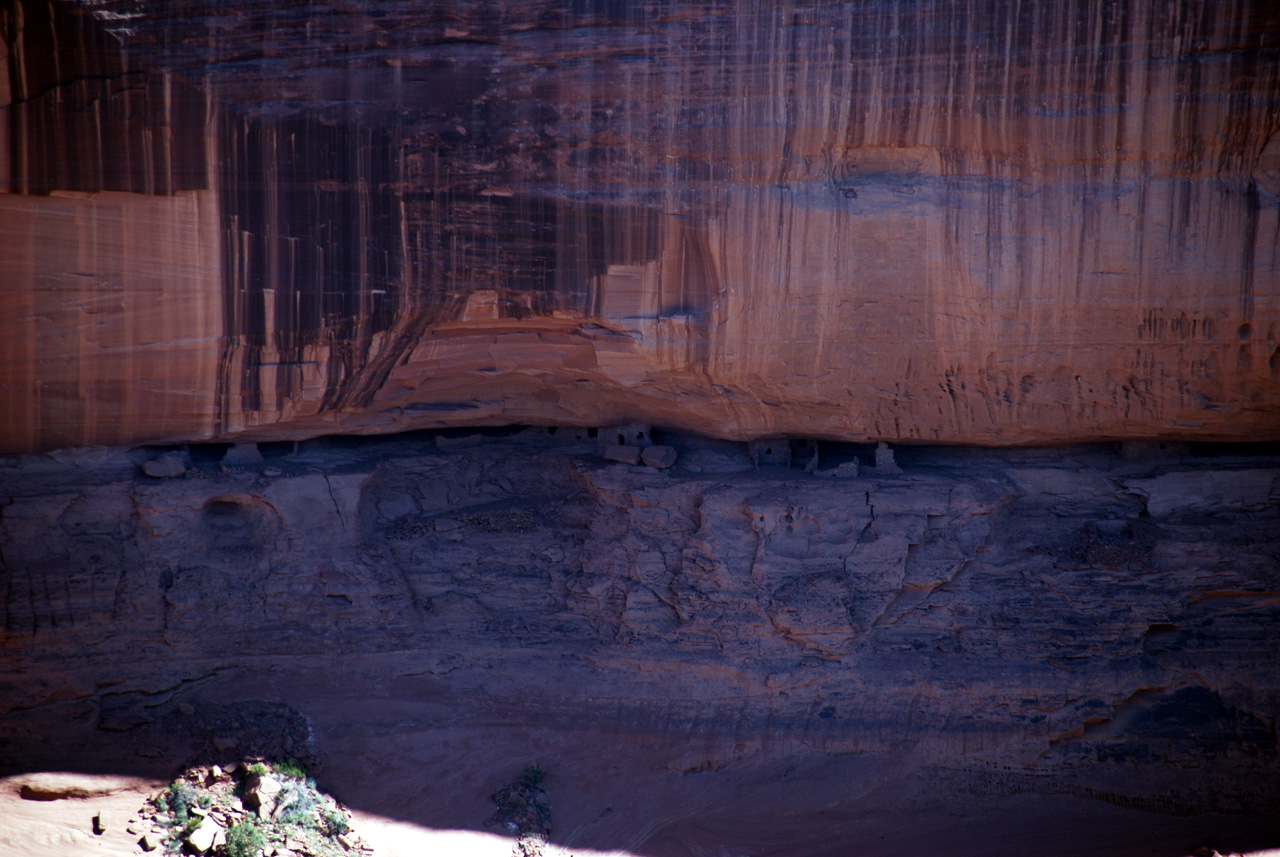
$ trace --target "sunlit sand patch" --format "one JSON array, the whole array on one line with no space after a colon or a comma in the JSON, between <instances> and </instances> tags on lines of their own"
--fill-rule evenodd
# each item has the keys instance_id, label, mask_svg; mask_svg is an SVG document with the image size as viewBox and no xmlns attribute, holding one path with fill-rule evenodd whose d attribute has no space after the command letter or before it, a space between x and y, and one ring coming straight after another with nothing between
<instances>
[{"instance_id":1,"label":"sunlit sand patch","mask_svg":"<svg viewBox=\"0 0 1280 857\"><path fill-rule=\"evenodd\" d=\"M111 775L98 775L62 772L46 772L0 778L0 857L117 857L142 853L136 843L138 836L129 833L127 824L144 796L163 784L149 779ZM94 834L94 816L102 816L107 828L100 834Z\"/></svg>"},{"instance_id":2,"label":"sunlit sand patch","mask_svg":"<svg viewBox=\"0 0 1280 857\"><path fill-rule=\"evenodd\" d=\"M439 830L356 811L351 814L365 841L374 846L377 857L420 857L424 854L430 854L434 857L509 857L519 853L515 839L490 833L464 830ZM548 843L540 848L543 857L637 857L629 851L599 851Z\"/></svg>"},{"instance_id":3,"label":"sunlit sand patch","mask_svg":"<svg viewBox=\"0 0 1280 857\"><path fill-rule=\"evenodd\" d=\"M133 857L144 853L137 843L139 836L129 832L130 823L145 797L165 788L166 782L146 778L66 772L45 772L0 778L0 857ZM515 838L479 831L434 829L361 811L351 813L363 840L373 847L372 857L419 857L427 853L437 857L524 857ZM541 857L637 857L627 851L599 851L548 843L537 849ZM93 832L93 818L101 814L106 819L106 829L100 836ZM1279 852L1260 852L1249 857L1280 857Z\"/></svg>"}]
</instances>

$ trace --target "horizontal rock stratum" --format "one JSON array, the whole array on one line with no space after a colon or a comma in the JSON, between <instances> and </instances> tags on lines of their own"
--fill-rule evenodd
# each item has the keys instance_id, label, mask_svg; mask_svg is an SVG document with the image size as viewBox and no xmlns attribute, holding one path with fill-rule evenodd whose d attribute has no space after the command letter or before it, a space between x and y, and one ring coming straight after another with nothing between
<instances>
[{"instance_id":1,"label":"horizontal rock stratum","mask_svg":"<svg viewBox=\"0 0 1280 857\"><path fill-rule=\"evenodd\" d=\"M870 855L1186 855L1207 841L1226 854L1280 845L1280 748L1275 727L1280 684L1280 472L1275 455L1187 457L1168 450L1128 459L1101 448L972 451L907 448L872 467L870 451L824 444L816 474L774 464L753 472L740 445L678 437L680 461L665 470L607 462L592 444L529 429L513 438L438 449L414 439L329 439L267 447L266 461L223 465L196 454L185 478L146 477L143 451L32 456L0 468L2 572L0 576L0 773L72 769L161 777L186 764L225 763L253 755L301 758L354 809L438 830L483 829L498 789L530 763L546 768L555 843L569 851L624 849L638 857Z\"/></svg>"},{"instance_id":2,"label":"horizontal rock stratum","mask_svg":"<svg viewBox=\"0 0 1280 857\"><path fill-rule=\"evenodd\" d=\"M1268 0L1141 2L610 3L412 4L105 0L52 4L13 0L0 13L5 61L0 66L0 450L223 438L285 438L471 424L608 424L633 419L735 439L777 435L997 445L1134 437L1280 439L1280 8Z\"/></svg>"}]
</instances>

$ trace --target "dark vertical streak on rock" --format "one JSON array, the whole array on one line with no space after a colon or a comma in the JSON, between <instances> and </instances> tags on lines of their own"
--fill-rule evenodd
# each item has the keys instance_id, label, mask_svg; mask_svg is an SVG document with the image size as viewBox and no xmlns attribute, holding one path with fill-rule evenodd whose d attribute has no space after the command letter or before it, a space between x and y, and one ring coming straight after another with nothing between
<instances>
[{"instance_id":1,"label":"dark vertical streak on rock","mask_svg":"<svg viewBox=\"0 0 1280 857\"><path fill-rule=\"evenodd\" d=\"M1250 183L1244 188L1246 224L1241 238L1242 246L1240 295L1239 318L1246 324L1253 319L1254 311L1255 263L1261 206L1256 184Z\"/></svg>"},{"instance_id":2,"label":"dark vertical streak on rock","mask_svg":"<svg viewBox=\"0 0 1280 857\"><path fill-rule=\"evenodd\" d=\"M274 119L227 116L222 123L219 190L224 229L225 343L221 374L223 409L278 409L301 392L303 364L317 359L322 349L326 362L323 410L346 405L361 370L369 358L373 336L390 328L404 293L399 274L402 259L398 172L398 139L394 129L370 129L354 123L327 123L316 117ZM274 402L262 400L264 381L274 389Z\"/></svg>"},{"instance_id":3,"label":"dark vertical streak on rock","mask_svg":"<svg viewBox=\"0 0 1280 857\"><path fill-rule=\"evenodd\" d=\"M665 258L656 298L658 315L688 315L704 327L718 281L703 237L683 222L659 214L652 206L577 202L548 195L516 194L446 170L463 171L470 161L502 157L502 151L471 151L472 142L434 134L416 138L393 127L370 130L354 122L333 123L314 116L285 119L227 117L222 121L219 189L224 228L225 343L220 372L223 425L231 412L281 408L301 391L302 366L324 359L322 412L368 405L397 364L433 326L462 319L472 297L492 292L498 318L519 320L566 311L588 319L618 307L608 275L615 267L638 268ZM274 403L262 397L267 380L276 393ZM375 349L372 338L386 331L390 333Z\"/></svg>"},{"instance_id":4,"label":"dark vertical streak on rock","mask_svg":"<svg viewBox=\"0 0 1280 857\"><path fill-rule=\"evenodd\" d=\"M60 189L165 194L206 184L205 163L217 161L220 228L189 239L199 249L221 242L225 339L217 373L218 433L315 431L317 412L342 412L347 429L410 426L438 388L469 386L493 408L472 418L601 419L593 407L655 409L646 418L690 426L723 405L718 389L743 393L713 424L740 434L791 427L855 438L893 427L905 437L951 436L984 442L1198 430L1276 418L1274 382L1222 367L1210 333L1274 317L1273 190L1250 190L1261 147L1280 125L1280 7L1271 1L1045 0L682 4L534 0L521 4L302 4L238 0L231 12L211 0L97 0L49 5L15 0L0 12L8 58L5 167L11 187L26 195ZM59 377L32 388L69 424L100 420L113 394ZM32 317L44 317L79 273L32 261ZM95 331L113 312L97 282L76 295L74 323ZM566 361L563 336L581 320L614 328L610 345L585 344ZM31 362L61 361L72 380L98 344L61 342ZM82 219L104 233L129 220L95 208ZM205 93L219 116L213 128L183 76ZM1040 377L1013 403L1009 378ZM1063 415L1061 426L1026 416L1034 407ZM680 390L679 406L635 393ZM170 344L190 333L168 319L162 334ZM920 344L903 378L902 340ZM137 255L126 227L117 256ZM1109 408L1132 399L1127 418Z\"/></svg>"},{"instance_id":5,"label":"dark vertical streak on rock","mask_svg":"<svg viewBox=\"0 0 1280 857\"><path fill-rule=\"evenodd\" d=\"M10 192L41 195L60 190L84 192L115 191L164 195L207 187L204 135L205 103L201 93L165 74L131 68L123 51L87 13L61 3L12 0L0 14L0 29L8 58L9 174L5 178Z\"/></svg>"}]
</instances>

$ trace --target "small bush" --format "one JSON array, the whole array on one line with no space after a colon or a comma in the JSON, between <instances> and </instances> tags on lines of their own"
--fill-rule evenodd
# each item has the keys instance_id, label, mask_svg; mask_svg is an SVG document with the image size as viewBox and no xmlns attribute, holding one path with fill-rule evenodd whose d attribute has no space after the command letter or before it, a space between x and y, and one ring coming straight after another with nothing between
<instances>
[{"instance_id":1,"label":"small bush","mask_svg":"<svg viewBox=\"0 0 1280 857\"><path fill-rule=\"evenodd\" d=\"M540 789L545 777L545 771L538 765L534 764L526 767L520 780L503 787L494 794L495 813L486 825L496 827L525 836L543 836L550 833L551 827L550 809L545 799L547 794Z\"/></svg>"},{"instance_id":2,"label":"small bush","mask_svg":"<svg viewBox=\"0 0 1280 857\"><path fill-rule=\"evenodd\" d=\"M277 775L287 779L304 780L308 779L308 773L304 767L294 759L290 758L285 760L274 763L273 767Z\"/></svg>"},{"instance_id":3,"label":"small bush","mask_svg":"<svg viewBox=\"0 0 1280 857\"><path fill-rule=\"evenodd\" d=\"M282 823L311 827L315 826L316 820L315 808L316 804L315 794L303 783L289 781L284 784L277 798L278 818Z\"/></svg>"},{"instance_id":4,"label":"small bush","mask_svg":"<svg viewBox=\"0 0 1280 857\"><path fill-rule=\"evenodd\" d=\"M176 781L169 786L165 796L165 801L174 819L175 824L185 825L187 821L189 808L199 804L200 794L196 789L184 781Z\"/></svg>"},{"instance_id":5,"label":"small bush","mask_svg":"<svg viewBox=\"0 0 1280 857\"><path fill-rule=\"evenodd\" d=\"M348 833L351 829L349 823L343 814L335 811L329 811L325 813L323 818L328 836L335 837Z\"/></svg>"},{"instance_id":6,"label":"small bush","mask_svg":"<svg viewBox=\"0 0 1280 857\"><path fill-rule=\"evenodd\" d=\"M270 772L266 765L260 762L257 762L249 766L248 771L248 775L252 776L253 775L264 776L269 774Z\"/></svg>"},{"instance_id":7,"label":"small bush","mask_svg":"<svg viewBox=\"0 0 1280 857\"><path fill-rule=\"evenodd\" d=\"M228 829L226 835L225 854L229 857L257 857L266 845L266 836L260 827L251 821L247 821L235 825Z\"/></svg>"}]
</instances>

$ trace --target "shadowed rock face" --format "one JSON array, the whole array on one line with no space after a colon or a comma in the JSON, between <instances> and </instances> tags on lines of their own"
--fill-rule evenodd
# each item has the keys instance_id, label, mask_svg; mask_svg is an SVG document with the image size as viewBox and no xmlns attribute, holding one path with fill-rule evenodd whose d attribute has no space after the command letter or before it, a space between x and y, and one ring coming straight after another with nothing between
<instances>
[{"instance_id":1,"label":"shadowed rock face","mask_svg":"<svg viewBox=\"0 0 1280 857\"><path fill-rule=\"evenodd\" d=\"M1271 2L1075 3L638 4L560 3L318 6L286 3L116 2L53 5L15 0L4 8L0 222L5 351L0 446L12 450L244 435L279 438L463 424L606 424L633 417L736 439L778 434L990 443L1152 436L1250 439L1280 435L1280 119L1280 16Z\"/></svg>"},{"instance_id":2,"label":"shadowed rock face","mask_svg":"<svg viewBox=\"0 0 1280 857\"><path fill-rule=\"evenodd\" d=\"M439 828L480 828L493 812L492 793L533 761L549 771L555 841L572 848L625 848L639 854L844 854L852 836L866 854L1134 854L1184 854L1208 838L1224 850L1280 844L1274 816L1280 761L1276 734L1280 545L1276 456L1126 460L1098 448L1012 453L903 451L898 474L863 465L859 478L824 478L781 467L720 475L696 472L737 452L678 437L682 460L666 471L603 462L591 446L551 445L528 434L510 440L439 451L411 441L316 442L252 465L194 464L187 479L147 479L137 469L142 453L23 460L0 470L3 626L0 678L0 772L72 769L165 775L186 761L221 762L249 753L299 757L355 808ZM850 451L824 449L831 465Z\"/></svg>"}]
</instances>

